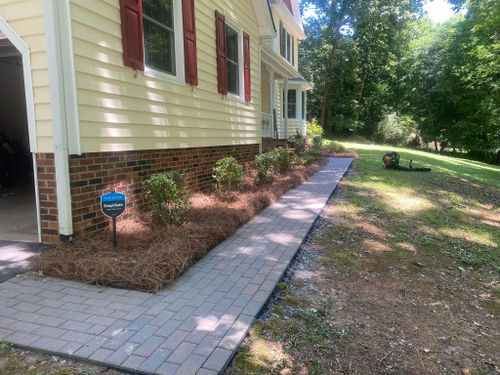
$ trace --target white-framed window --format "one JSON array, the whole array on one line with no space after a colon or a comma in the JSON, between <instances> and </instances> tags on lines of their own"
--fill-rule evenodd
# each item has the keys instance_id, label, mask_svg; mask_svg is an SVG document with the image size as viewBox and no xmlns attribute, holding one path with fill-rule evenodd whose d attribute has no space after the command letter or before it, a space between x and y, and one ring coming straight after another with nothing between
<instances>
[{"instance_id":1,"label":"white-framed window","mask_svg":"<svg viewBox=\"0 0 500 375\"><path fill-rule=\"evenodd\" d=\"M162 78L184 82L184 57L183 38L182 15L182 7L181 0L142 0L143 12L144 42L145 73L158 78Z\"/></svg>"},{"instance_id":2,"label":"white-framed window","mask_svg":"<svg viewBox=\"0 0 500 375\"><path fill-rule=\"evenodd\" d=\"M287 31L283 25L284 24L281 24L280 29L280 42L282 45L281 50L281 54L290 64L294 65L294 39L291 34Z\"/></svg>"},{"instance_id":3,"label":"white-framed window","mask_svg":"<svg viewBox=\"0 0 500 375\"><path fill-rule=\"evenodd\" d=\"M297 117L297 90L293 89L289 89L287 94L284 89L283 92L283 118L285 118L285 113L287 114L287 118L292 119L296 119ZM285 95L287 95L288 107L289 108L285 108Z\"/></svg>"},{"instance_id":4,"label":"white-framed window","mask_svg":"<svg viewBox=\"0 0 500 375\"><path fill-rule=\"evenodd\" d=\"M244 67L243 60L244 62L243 29L235 20L226 16L226 42L227 64L227 73L228 95L239 99L243 99L244 91Z\"/></svg>"}]
</instances>

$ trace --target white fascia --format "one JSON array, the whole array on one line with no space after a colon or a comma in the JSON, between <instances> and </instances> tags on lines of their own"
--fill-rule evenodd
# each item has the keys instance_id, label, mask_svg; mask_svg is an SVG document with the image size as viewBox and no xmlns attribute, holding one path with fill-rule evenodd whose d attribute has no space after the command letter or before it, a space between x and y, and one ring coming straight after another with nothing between
<instances>
[{"instance_id":1,"label":"white fascia","mask_svg":"<svg viewBox=\"0 0 500 375\"><path fill-rule=\"evenodd\" d=\"M304 40L307 38L302 25L297 20L292 14L285 4L284 4L282 0L271 0L271 6L275 9L277 14L282 21L285 27L289 33L299 40Z\"/></svg>"},{"instance_id":2,"label":"white fascia","mask_svg":"<svg viewBox=\"0 0 500 375\"><path fill-rule=\"evenodd\" d=\"M276 31L275 27L267 0L252 0L252 3L257 21L259 25L259 35L262 37L273 37L276 35Z\"/></svg>"}]
</instances>

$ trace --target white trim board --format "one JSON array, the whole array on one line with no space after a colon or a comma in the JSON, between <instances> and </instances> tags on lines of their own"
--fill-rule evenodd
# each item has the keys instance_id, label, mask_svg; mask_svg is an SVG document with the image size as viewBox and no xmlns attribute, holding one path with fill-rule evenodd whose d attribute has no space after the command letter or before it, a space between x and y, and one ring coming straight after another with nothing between
<instances>
[{"instance_id":1,"label":"white trim board","mask_svg":"<svg viewBox=\"0 0 500 375\"><path fill-rule=\"evenodd\" d=\"M45 0L44 9L47 38L47 51L49 63L49 73L51 94L53 111L60 112L62 117L60 118L67 134L66 140L69 154L81 154L81 145L75 69L73 43L71 21L70 1ZM55 120L53 123L55 134ZM52 73L50 67L54 68ZM53 118L57 118L55 114Z\"/></svg>"},{"instance_id":2,"label":"white trim board","mask_svg":"<svg viewBox=\"0 0 500 375\"><path fill-rule=\"evenodd\" d=\"M36 127L35 112L32 77L30 53L28 46L20 37L9 25L4 18L0 17L0 30L4 36L8 39L21 54L22 58L24 85L27 119L28 123L30 151L35 154L38 151L36 135Z\"/></svg>"},{"instance_id":3,"label":"white trim board","mask_svg":"<svg viewBox=\"0 0 500 375\"><path fill-rule=\"evenodd\" d=\"M79 153L80 138L78 133L78 115L76 105L76 91L74 83L74 67L70 65L73 58L71 40L71 19L68 19L69 13L69 1L45 0L44 7L49 73L53 133L54 155L58 214L58 230L60 235L69 238L73 235L72 210L69 171L69 153Z\"/></svg>"}]
</instances>

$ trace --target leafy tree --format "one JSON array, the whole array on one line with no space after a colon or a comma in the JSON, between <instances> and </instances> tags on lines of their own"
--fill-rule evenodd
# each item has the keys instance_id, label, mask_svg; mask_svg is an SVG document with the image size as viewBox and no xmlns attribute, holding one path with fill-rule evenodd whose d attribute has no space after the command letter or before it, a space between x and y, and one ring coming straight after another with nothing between
<instances>
[{"instance_id":1,"label":"leafy tree","mask_svg":"<svg viewBox=\"0 0 500 375\"><path fill-rule=\"evenodd\" d=\"M420 0L308 0L303 2L303 7L314 6L318 15L306 20L305 25L309 38L302 46L300 57L304 76L315 84L316 89L310 97L310 109L328 134L341 134L358 133L374 138L380 134L380 124L388 125L399 123L391 120L403 118L416 125L421 138L428 143L434 143L436 150L441 151L447 147L464 150L477 157L500 161L500 36L500 8L497 0L449 0L457 12L466 10L443 25L435 25L424 17Z\"/></svg>"}]
</instances>

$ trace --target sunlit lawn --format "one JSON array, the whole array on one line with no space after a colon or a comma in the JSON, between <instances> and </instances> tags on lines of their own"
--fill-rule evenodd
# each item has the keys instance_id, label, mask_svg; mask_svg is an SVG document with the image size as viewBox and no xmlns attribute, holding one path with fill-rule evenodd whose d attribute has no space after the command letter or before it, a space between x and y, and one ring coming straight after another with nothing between
<instances>
[{"instance_id":1,"label":"sunlit lawn","mask_svg":"<svg viewBox=\"0 0 500 375\"><path fill-rule=\"evenodd\" d=\"M480 374L495 373L500 368L499 327L500 299L499 277L500 267L500 168L492 165L419 151L392 147L345 143L346 148L356 150L360 155L350 176L344 181L325 218L326 224L305 252L306 264L286 287L284 298L273 304L271 318L257 323L236 359L229 374L259 374L263 373L306 374L350 373L431 374L451 373ZM413 159L414 165L433 168L431 173L394 171L381 169L381 158L387 150L401 153L402 165Z\"/></svg>"}]
</instances>

